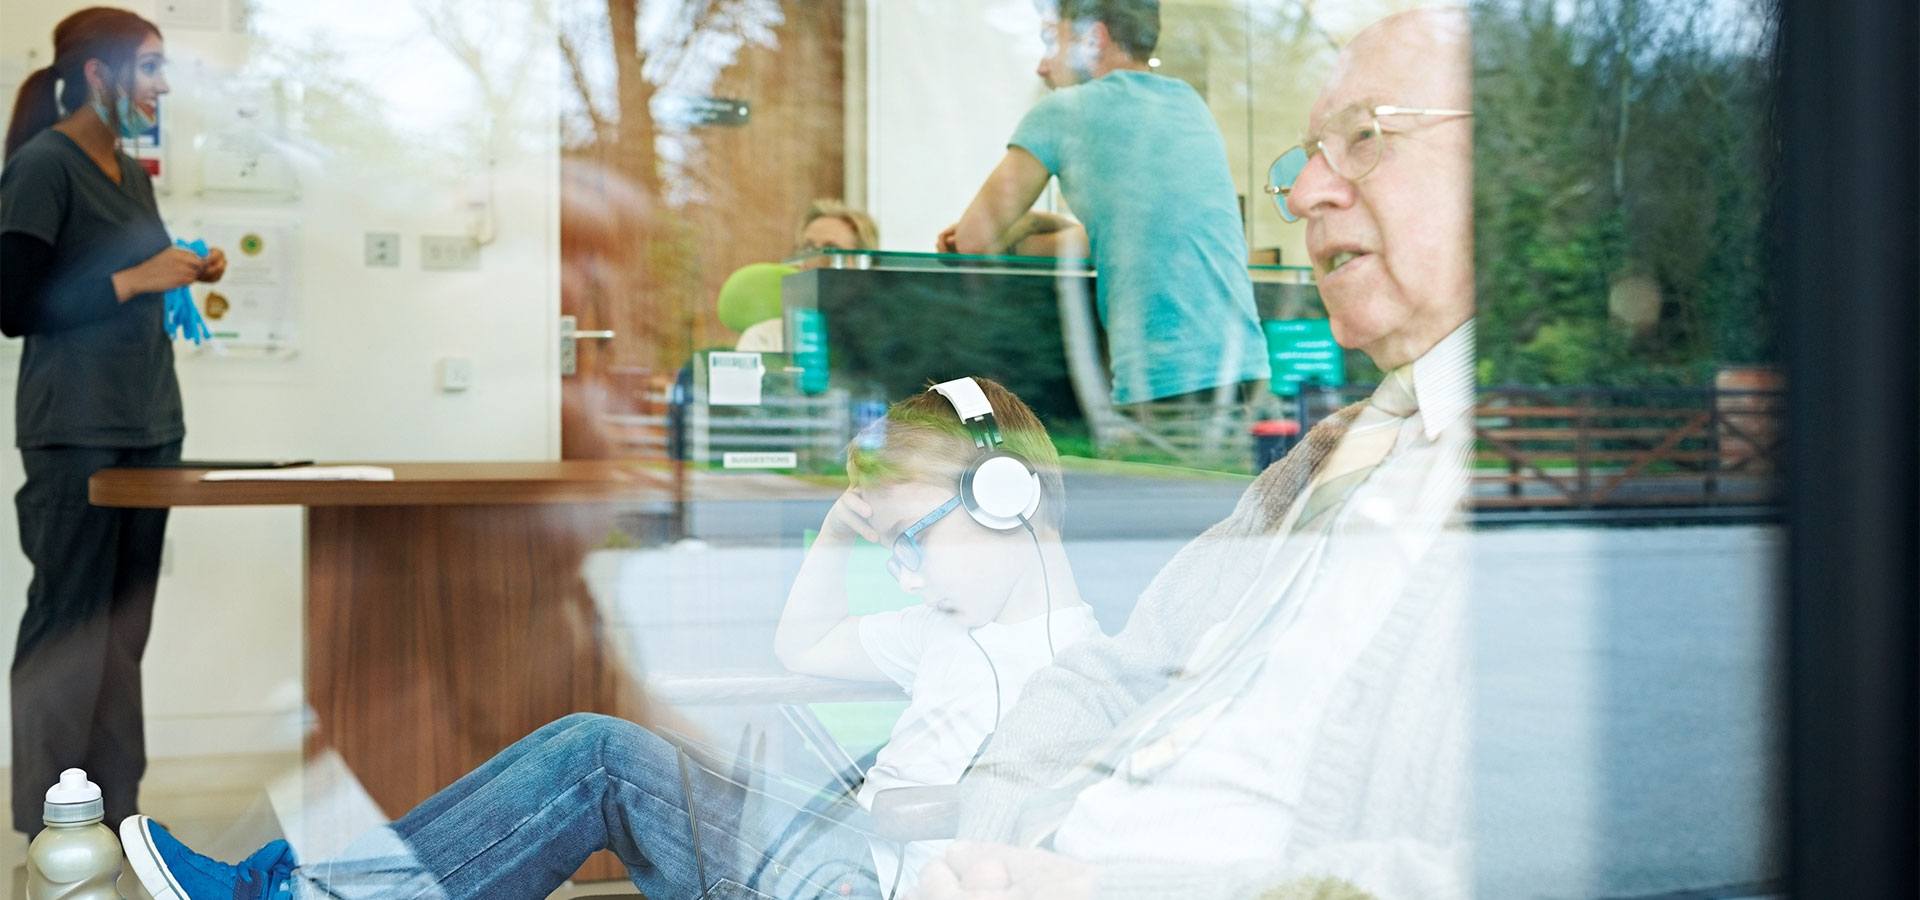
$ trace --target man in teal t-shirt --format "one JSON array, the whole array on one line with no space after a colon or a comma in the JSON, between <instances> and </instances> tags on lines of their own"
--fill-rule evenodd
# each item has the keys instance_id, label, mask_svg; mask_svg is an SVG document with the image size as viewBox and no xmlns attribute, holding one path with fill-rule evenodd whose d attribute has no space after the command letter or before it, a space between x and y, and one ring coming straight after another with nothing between
<instances>
[{"instance_id":1,"label":"man in teal t-shirt","mask_svg":"<svg viewBox=\"0 0 1920 900\"><path fill-rule=\"evenodd\" d=\"M1159 0L1042 0L1058 14L1043 30L1048 46L1037 72L1055 90L1027 113L1010 140L1007 153L958 223L940 236L942 251L1072 256L1090 252L1097 271L1097 307L1107 335L1115 404L1123 405L1202 392L1259 379L1266 375L1265 349L1254 306L1238 202L1221 135L1203 99L1186 83L1151 73L1147 64L1159 37ZM1054 175L1082 222L1029 210Z\"/></svg>"}]
</instances>

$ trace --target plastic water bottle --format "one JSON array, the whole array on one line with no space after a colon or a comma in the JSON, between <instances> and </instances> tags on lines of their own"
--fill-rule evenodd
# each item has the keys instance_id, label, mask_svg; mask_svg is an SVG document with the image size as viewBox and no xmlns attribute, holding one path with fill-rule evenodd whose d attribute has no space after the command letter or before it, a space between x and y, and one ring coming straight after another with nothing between
<instances>
[{"instance_id":1,"label":"plastic water bottle","mask_svg":"<svg viewBox=\"0 0 1920 900\"><path fill-rule=\"evenodd\" d=\"M43 818L46 827L33 841L28 852L27 900L124 900L115 885L122 869L123 850L115 833L103 824L104 810L101 791L81 768L63 770L59 783L47 790Z\"/></svg>"}]
</instances>

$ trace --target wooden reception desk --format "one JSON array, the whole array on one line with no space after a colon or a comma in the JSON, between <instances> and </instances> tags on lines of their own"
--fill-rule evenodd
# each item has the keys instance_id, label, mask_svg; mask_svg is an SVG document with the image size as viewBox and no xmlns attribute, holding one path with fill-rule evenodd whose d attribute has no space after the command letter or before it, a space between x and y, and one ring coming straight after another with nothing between
<instances>
[{"instance_id":1,"label":"wooden reception desk","mask_svg":"<svg viewBox=\"0 0 1920 900\"><path fill-rule=\"evenodd\" d=\"M395 464L392 482L203 482L195 469L117 469L100 472L90 481L90 501L106 507L196 507L297 505L306 508L306 695L318 725L307 742L307 756L335 750L389 817L398 815L541 724L572 712L596 711L645 722L649 714L640 684L630 676L578 574L586 552L606 544L621 514L671 511L675 493L670 469L611 460L526 463ZM721 488L730 492L752 491L753 485L731 480ZM588 867L597 875L617 876L619 870L601 863Z\"/></svg>"}]
</instances>

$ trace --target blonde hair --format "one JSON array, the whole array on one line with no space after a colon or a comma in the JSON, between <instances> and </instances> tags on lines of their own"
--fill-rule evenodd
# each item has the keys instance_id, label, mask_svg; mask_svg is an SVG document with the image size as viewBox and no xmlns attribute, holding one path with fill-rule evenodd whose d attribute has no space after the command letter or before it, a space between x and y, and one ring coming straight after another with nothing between
<instances>
[{"instance_id":1,"label":"blonde hair","mask_svg":"<svg viewBox=\"0 0 1920 900\"><path fill-rule=\"evenodd\" d=\"M963 473L980 453L951 403L938 393L924 391L891 405L884 417L857 436L848 449L848 470L853 487L863 488L915 483L958 488ZM1064 523L1065 495L1058 454L1037 414L1014 394L990 379L975 377L992 408L1006 449L1021 456L1031 465L1041 481L1041 499L1033 524L1057 533Z\"/></svg>"},{"instance_id":2,"label":"blonde hair","mask_svg":"<svg viewBox=\"0 0 1920 900\"><path fill-rule=\"evenodd\" d=\"M844 222L854 231L857 245L854 249L871 250L878 248L879 234L877 225L870 215L839 200L822 198L813 201L802 220L796 235L796 245L805 243L805 229L815 221L824 218L833 218Z\"/></svg>"}]
</instances>

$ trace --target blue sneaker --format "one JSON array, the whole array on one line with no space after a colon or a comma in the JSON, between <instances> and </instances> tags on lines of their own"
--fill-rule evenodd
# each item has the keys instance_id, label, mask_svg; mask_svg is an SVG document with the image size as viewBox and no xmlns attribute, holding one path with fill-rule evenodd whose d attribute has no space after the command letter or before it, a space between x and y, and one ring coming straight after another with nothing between
<instances>
[{"instance_id":1,"label":"blue sneaker","mask_svg":"<svg viewBox=\"0 0 1920 900\"><path fill-rule=\"evenodd\" d=\"M284 839L271 842L237 865L224 863L193 851L147 815L133 815L124 819L119 830L123 848L136 877L155 900L292 900L291 874L297 863L291 848Z\"/></svg>"}]
</instances>

